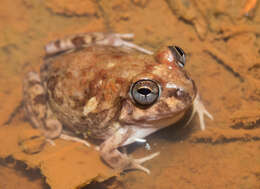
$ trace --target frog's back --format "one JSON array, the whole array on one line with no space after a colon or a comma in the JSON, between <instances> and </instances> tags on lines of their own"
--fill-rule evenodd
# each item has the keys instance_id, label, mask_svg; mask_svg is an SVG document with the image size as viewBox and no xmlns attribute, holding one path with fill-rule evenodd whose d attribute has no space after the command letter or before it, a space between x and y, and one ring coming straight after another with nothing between
<instances>
[{"instance_id":1,"label":"frog's back","mask_svg":"<svg viewBox=\"0 0 260 189\"><path fill-rule=\"evenodd\" d=\"M137 52L128 52L124 51L119 48L104 46L92 46L78 51L65 54L53 58L49 58L42 68L41 71L41 76L45 84L49 97L49 102L54 112L63 123L75 131L75 130L81 133L85 130L91 130L93 133L93 127L98 127L98 132L106 133L99 128L103 128L106 129L111 121L118 118L120 111L122 99L127 96L130 82L134 76L145 71L151 67L153 62L150 56L145 56L141 53Z\"/></svg>"}]
</instances>

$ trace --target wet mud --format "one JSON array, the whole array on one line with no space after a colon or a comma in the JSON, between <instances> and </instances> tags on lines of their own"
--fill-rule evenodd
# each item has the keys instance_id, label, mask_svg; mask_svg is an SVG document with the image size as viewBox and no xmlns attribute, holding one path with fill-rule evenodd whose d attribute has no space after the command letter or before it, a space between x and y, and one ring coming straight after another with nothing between
<instances>
[{"instance_id":1,"label":"wet mud","mask_svg":"<svg viewBox=\"0 0 260 189\"><path fill-rule=\"evenodd\" d=\"M181 188L209 188L213 189L222 188L234 189L238 188L249 189L260 188L260 28L260 12L258 0L216 1L198 0L130 0L126 1L118 0L110 1L100 0L96 1L92 0L81 1L55 0L38 1L28 0L17 0L13 2L6 0L2 0L0 8L0 126L0 188L6 189L17 188L51 188L55 189L90 188L125 188L129 189L140 188L158 188L162 189ZM55 145L46 142L39 132L31 127L21 108L22 94L22 81L25 74L31 70L38 70L44 55L43 47L47 42L73 34L92 31L126 33L135 33L134 42L150 50L155 51L161 47L174 44L183 48L187 55L186 69L195 81L204 104L214 117L213 121L206 118L207 127L205 131L200 131L197 116L186 129L180 126L167 128L152 135L147 139L151 149L147 150L144 145L130 145L127 150L133 157L141 157L157 151L161 152L160 156L144 164L151 170L151 175L136 171L131 171L121 174L105 165L94 148L88 148L81 144L60 139L55 140Z\"/></svg>"}]
</instances>

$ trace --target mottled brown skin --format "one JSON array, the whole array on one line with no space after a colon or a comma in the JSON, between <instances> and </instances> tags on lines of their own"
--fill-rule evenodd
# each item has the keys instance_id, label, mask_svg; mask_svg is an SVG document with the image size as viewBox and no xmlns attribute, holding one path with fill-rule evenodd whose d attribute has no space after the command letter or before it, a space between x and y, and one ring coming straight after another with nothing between
<instances>
[{"instance_id":1,"label":"mottled brown skin","mask_svg":"<svg viewBox=\"0 0 260 189\"><path fill-rule=\"evenodd\" d=\"M29 73L24 82L24 97L25 109L33 125L42 130L44 134L47 138L54 138L59 137L63 129L67 129L85 138L89 137L102 140L103 142L100 146L100 152L101 156L109 166L122 170L129 169L139 169L149 173L149 170L139 165L159 154L157 153L142 159L133 159L122 153L117 150L118 147L134 142L136 138L142 138L164 127L171 125L181 119L187 110L192 106L197 93L195 85L193 81L182 67L179 66L176 58L168 48L164 48L157 52L155 56L144 54L143 52L151 54L150 52L135 45L128 42L122 41L121 37L129 38L130 34L121 35L117 34L104 35L101 33L93 33L90 35L86 34L78 36L74 36L66 39L53 42L46 46L46 50L48 56L41 68L40 77L34 72ZM159 88L160 93L156 101L152 104L148 106L141 106L135 101L130 93L131 86L136 82L142 80L151 80L155 82ZM140 51L135 51L128 47L138 49ZM67 52L72 49L74 52Z\"/></svg>"},{"instance_id":2,"label":"mottled brown skin","mask_svg":"<svg viewBox=\"0 0 260 189\"><path fill-rule=\"evenodd\" d=\"M158 119L165 116L167 117L192 105L193 100L196 94L194 88L195 87L191 79L186 79L187 75L185 71L179 69L176 64L174 70L167 69L167 65L156 61L153 56L147 56L141 53L134 51L130 53L114 47L100 46L92 46L73 53L66 54L48 59L42 69L41 79L46 83L50 104L52 109L57 115L58 119L62 121L68 128L78 133L88 133L88 136L100 139L105 139L110 136L117 128L110 127L112 121L119 121L128 124ZM130 99L128 94L131 83L142 78L151 78L159 81L162 87L163 91L160 99L165 99L176 98L176 89L166 89L165 85L171 81L177 85L181 86L188 90L179 98L184 101L179 104L170 104L160 100L150 108L154 115L135 106ZM84 107L91 97L95 97L98 103L97 108L86 116L83 112ZM121 114L121 107L123 112L127 110L127 115Z\"/></svg>"}]
</instances>

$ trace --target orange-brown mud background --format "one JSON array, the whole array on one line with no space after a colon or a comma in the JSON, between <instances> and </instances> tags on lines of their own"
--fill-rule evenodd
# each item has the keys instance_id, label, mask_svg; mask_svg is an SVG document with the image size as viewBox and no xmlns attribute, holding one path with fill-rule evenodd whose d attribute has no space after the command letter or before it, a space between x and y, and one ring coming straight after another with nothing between
<instances>
[{"instance_id":1,"label":"orange-brown mud background","mask_svg":"<svg viewBox=\"0 0 260 189\"><path fill-rule=\"evenodd\" d=\"M260 189L260 9L257 1L247 0L195 0L116 0L110 1L100 0L96 1L86 0L47 0L43 1L29 0L1 0L0 13L0 155L0 189L6 189L45 188L62 189L83 187L88 188L125 188L129 189L144 188L164 189L179 188L187 189L194 188L202 189L206 188L215 189L224 188L233 189ZM134 42L146 48L154 51L163 46L174 44L182 47L187 54L187 61L186 68L195 81L205 105L214 117L213 121L206 119L207 127L206 131L199 131L197 116L187 128L173 127L162 130L148 137L148 141L151 147L151 151L147 151L142 145L129 150L132 156L139 157L158 151L162 152L159 156L144 165L151 170L151 176L138 171L132 171L120 175L103 164L96 151L79 144L58 139L55 146L46 145L40 153L32 154L23 153L27 147L32 150L40 148L42 140L40 136L33 143L29 142L24 147L18 144L28 137L39 135L25 120L22 112L17 111L22 98L22 78L27 71L39 68L44 54L43 46L49 41L72 34L93 31L128 33L135 33Z\"/></svg>"}]
</instances>

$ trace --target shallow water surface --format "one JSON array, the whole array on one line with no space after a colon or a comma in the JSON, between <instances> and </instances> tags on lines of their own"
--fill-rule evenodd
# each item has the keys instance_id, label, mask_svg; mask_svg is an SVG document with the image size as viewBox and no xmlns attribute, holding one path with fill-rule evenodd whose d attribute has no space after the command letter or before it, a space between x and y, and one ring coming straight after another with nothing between
<instances>
[{"instance_id":1,"label":"shallow water surface","mask_svg":"<svg viewBox=\"0 0 260 189\"><path fill-rule=\"evenodd\" d=\"M181 188L185 189L196 188L202 189L206 188L251 189L260 188L260 80L260 13L258 2L254 7L254 1L246 0L231 1L219 0L213 3L205 0L192 1L184 0L167 0L163 1L149 0L107 1L103 0L95 1L88 0L84 1L50 0L43 1L27 0L2 0L0 10L0 155L0 188L6 189L17 188L47 188L60 189L81 187L88 188L158 188L162 189ZM186 129L180 126L167 128L148 137L148 142L152 150L147 150L144 145L131 145L127 150L133 157L141 157L160 150L161 155L144 164L151 170L151 176L138 171L131 171L121 174L109 168L101 161L97 152L82 145L57 139L54 146L48 145L42 152L35 154L25 154L19 145L22 135L30 136L37 133L29 124L20 108L22 97L22 81L25 73L31 70L38 70L44 55L44 45L48 42L71 34L95 31L125 33L135 33L134 42L150 50L155 51L160 47L174 44L182 47L187 54L187 63L185 67L195 81L200 94L205 105L214 117L213 121L206 118L207 131L200 131L197 116Z\"/></svg>"}]
</instances>

